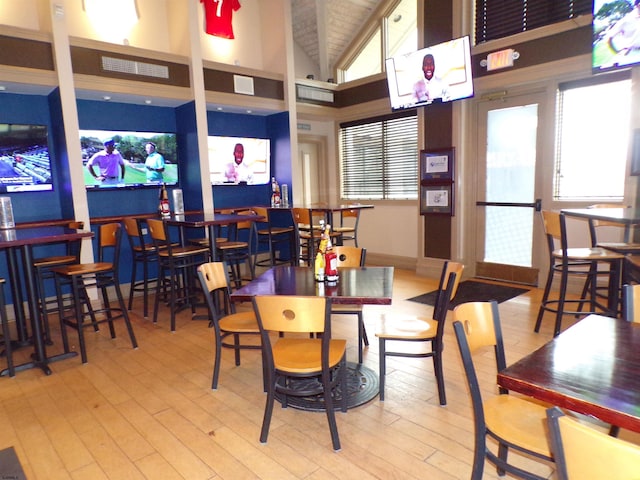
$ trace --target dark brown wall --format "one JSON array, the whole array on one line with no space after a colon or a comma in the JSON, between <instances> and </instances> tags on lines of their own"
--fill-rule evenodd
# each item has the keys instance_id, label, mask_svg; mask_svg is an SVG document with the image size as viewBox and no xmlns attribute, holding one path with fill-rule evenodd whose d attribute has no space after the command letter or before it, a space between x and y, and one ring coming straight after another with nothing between
<instances>
[{"instance_id":1,"label":"dark brown wall","mask_svg":"<svg viewBox=\"0 0 640 480\"><path fill-rule=\"evenodd\" d=\"M37 41L17 38L0 35L0 65L4 65L52 71L54 70L54 65L52 45L46 42Z\"/></svg>"},{"instance_id":2,"label":"dark brown wall","mask_svg":"<svg viewBox=\"0 0 640 480\"><path fill-rule=\"evenodd\" d=\"M234 94L234 73L223 71L208 69L204 68L204 78L205 90L226 93ZM284 85L282 81L253 76L254 86L254 95L257 97L280 100L284 100Z\"/></svg>"}]
</instances>

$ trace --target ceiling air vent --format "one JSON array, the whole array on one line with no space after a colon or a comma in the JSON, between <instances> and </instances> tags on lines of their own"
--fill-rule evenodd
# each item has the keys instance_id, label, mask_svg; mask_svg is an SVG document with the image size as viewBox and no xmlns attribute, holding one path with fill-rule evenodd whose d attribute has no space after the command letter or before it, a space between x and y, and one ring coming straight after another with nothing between
<instances>
[{"instance_id":1,"label":"ceiling air vent","mask_svg":"<svg viewBox=\"0 0 640 480\"><path fill-rule=\"evenodd\" d=\"M117 58L102 56L102 68L107 71L131 74L136 75L141 75L151 77L169 79L169 70L167 66L147 63Z\"/></svg>"},{"instance_id":2,"label":"ceiling air vent","mask_svg":"<svg viewBox=\"0 0 640 480\"><path fill-rule=\"evenodd\" d=\"M334 102L334 94L332 91L313 87L300 85L296 85L297 89L297 98L300 100L309 100L332 103Z\"/></svg>"}]
</instances>

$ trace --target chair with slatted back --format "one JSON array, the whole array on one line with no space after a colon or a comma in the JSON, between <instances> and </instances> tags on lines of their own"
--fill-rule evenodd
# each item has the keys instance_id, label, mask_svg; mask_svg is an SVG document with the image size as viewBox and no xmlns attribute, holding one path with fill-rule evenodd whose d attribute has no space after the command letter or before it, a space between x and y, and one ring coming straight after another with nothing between
<instances>
[{"instance_id":1,"label":"chair with slatted back","mask_svg":"<svg viewBox=\"0 0 640 480\"><path fill-rule=\"evenodd\" d=\"M65 243L64 248L65 252L60 255L55 255L35 258L32 264L37 287L38 296L43 328L42 329L45 341L50 344L51 340L49 318L49 314L58 312L58 302L55 296L47 300L46 288L47 280L53 283L54 277L53 269L60 266L75 264L80 263L80 253L82 240L76 240ZM80 230L84 228L84 222L80 221L72 221L65 224L68 229Z\"/></svg>"},{"instance_id":2,"label":"chair with slatted back","mask_svg":"<svg viewBox=\"0 0 640 480\"><path fill-rule=\"evenodd\" d=\"M432 358L438 390L440 405L446 405L446 399L442 355L444 349L443 338L445 324L450 302L455 297L464 267L460 262L446 261L442 269L436 299L431 318L420 317L410 318L384 315L376 335L379 340L379 370L380 374L379 395L381 401L385 400L385 391L386 361L387 357ZM429 344L429 350L419 352L396 349L391 351L387 350L387 341L400 345L405 342Z\"/></svg>"},{"instance_id":3,"label":"chair with slatted back","mask_svg":"<svg viewBox=\"0 0 640 480\"><path fill-rule=\"evenodd\" d=\"M10 331L8 317L6 311L6 305L4 291L5 278L0 278L0 319L2 330L2 342L4 349L4 355L7 360L7 372L10 377L15 376L15 366L14 368Z\"/></svg>"},{"instance_id":4,"label":"chair with slatted back","mask_svg":"<svg viewBox=\"0 0 640 480\"><path fill-rule=\"evenodd\" d=\"M91 263L80 263L53 268L55 276L61 329L64 349L66 353L70 352L67 331L67 327L72 327L78 331L79 343L82 362L87 363L86 345L83 332L85 327L92 326L96 329L99 323L108 323L111 339L116 337L114 321L120 319L124 320L133 348L137 348L137 343L120 288L120 284L118 276L122 228L119 222L100 225L97 238L98 242L98 261ZM90 312L85 312L83 308L88 301L87 288L94 287L102 294L102 305L98 308L92 308ZM63 289L66 285L70 285L72 293L72 303L71 308L66 308L64 304ZM112 305L108 292L112 288L116 294L116 306ZM90 316L90 322L85 321L86 316Z\"/></svg>"},{"instance_id":5,"label":"chair with slatted back","mask_svg":"<svg viewBox=\"0 0 640 480\"><path fill-rule=\"evenodd\" d=\"M236 367L240 365L240 350L245 349L261 349L260 343L241 343L241 337L252 336L259 340L260 333L254 311L236 312L234 303L230 301L231 290L226 265L222 262L209 262L199 266L197 271L209 312L210 324L213 328L215 333L215 355L212 382L212 389L217 390L220 368L222 347L234 349ZM233 337L233 343L225 342L226 337Z\"/></svg>"},{"instance_id":6,"label":"chair with slatted back","mask_svg":"<svg viewBox=\"0 0 640 480\"><path fill-rule=\"evenodd\" d=\"M343 412L347 412L346 377L346 341L342 339L335 339L331 337L330 301L325 297L285 296L253 296L253 304L261 334L264 366L266 374L267 396L260 440L263 444L267 442L274 404L276 400L286 408L289 396L305 397L322 395L331 435L334 450L341 450L334 407L339 405ZM310 334L322 332L321 338L310 338ZM272 335L282 332L284 336Z\"/></svg>"},{"instance_id":7,"label":"chair with slatted back","mask_svg":"<svg viewBox=\"0 0 640 480\"><path fill-rule=\"evenodd\" d=\"M153 219L147 219L150 234L158 253L158 264L159 268L154 305L153 322L157 324L157 321L162 288L165 284L169 291L170 329L173 333L176 328L176 314L184 308L190 307L192 313L196 313L197 294L200 289L196 289L196 267L209 260L209 247L192 245L182 246L177 246L171 239L167 224L163 220Z\"/></svg>"},{"instance_id":8,"label":"chair with slatted back","mask_svg":"<svg viewBox=\"0 0 640 480\"><path fill-rule=\"evenodd\" d=\"M257 266L273 266L287 263L292 265L296 265L295 250L295 231L294 226L290 223L287 225L279 225L271 209L264 207L252 207L252 211L257 215L264 217L265 220L261 222L256 222L256 227L257 243L255 251L253 264ZM265 260L257 260L257 255L261 253L262 247L266 247L269 257ZM289 252L289 258L285 258L277 253L285 250ZM288 209L282 209L282 213L290 210Z\"/></svg>"},{"instance_id":9,"label":"chair with slatted back","mask_svg":"<svg viewBox=\"0 0 640 480\"><path fill-rule=\"evenodd\" d=\"M333 226L333 230L341 235L341 239L343 243L346 241L353 241L355 246L358 247L358 228L360 217L360 213L361 209L357 208L347 210L342 210L340 213L340 221L339 225Z\"/></svg>"},{"instance_id":10,"label":"chair with slatted back","mask_svg":"<svg viewBox=\"0 0 640 480\"><path fill-rule=\"evenodd\" d=\"M627 480L640 478L640 446L611 436L564 414L558 407L552 407L547 410L547 416L552 448L556 464L556 475L559 480Z\"/></svg>"},{"instance_id":11,"label":"chair with slatted back","mask_svg":"<svg viewBox=\"0 0 640 480\"><path fill-rule=\"evenodd\" d=\"M482 480L485 460L495 465L499 476L507 472L516 477L531 480L546 480L548 476L540 476L509 462L507 454L516 452L545 463L553 462L546 430L546 406L541 404L508 394L507 390L500 388L500 394L483 399L485 389L481 389L474 364L473 356L483 354L486 349L494 352L498 373L506 367L506 362L497 301L488 302L471 302L458 305L453 312L453 325L472 402L474 425L474 455L471 480ZM489 446L493 443L486 440L489 436L498 443L497 453Z\"/></svg>"},{"instance_id":12,"label":"chair with slatted back","mask_svg":"<svg viewBox=\"0 0 640 480\"><path fill-rule=\"evenodd\" d=\"M231 276L231 280L236 288L240 288L242 285L243 277L241 271L241 266L246 263L250 281L255 278L255 267L253 263L253 246L255 242L256 233L255 223L249 220L231 224L226 227L226 236L225 241L221 243L217 243L217 251L224 262L228 265ZM248 215L253 213L251 210L234 212L240 215ZM235 213L231 211L223 211L220 213Z\"/></svg>"},{"instance_id":13,"label":"chair with slatted back","mask_svg":"<svg viewBox=\"0 0 640 480\"><path fill-rule=\"evenodd\" d=\"M356 315L358 323L358 362L363 363L363 347L369 345L369 343L364 322L363 309L363 305L332 304L332 314L341 314ZM349 267L364 267L366 259L366 249L353 246L334 246L333 250L337 257L337 265L338 269Z\"/></svg>"}]
</instances>

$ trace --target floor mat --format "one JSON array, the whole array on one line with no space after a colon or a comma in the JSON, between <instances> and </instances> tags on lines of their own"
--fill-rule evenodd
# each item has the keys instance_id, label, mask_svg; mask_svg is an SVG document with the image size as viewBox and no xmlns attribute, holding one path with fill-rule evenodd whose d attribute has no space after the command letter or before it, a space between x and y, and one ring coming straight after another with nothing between
<instances>
[{"instance_id":1,"label":"floor mat","mask_svg":"<svg viewBox=\"0 0 640 480\"><path fill-rule=\"evenodd\" d=\"M453 309L456 305L467 302L496 300L499 303L503 302L529 291L528 289L517 287L492 284L478 281L468 280L460 283L455 297L448 308ZM433 306L435 302L437 290L408 299L408 300Z\"/></svg>"},{"instance_id":2,"label":"floor mat","mask_svg":"<svg viewBox=\"0 0 640 480\"><path fill-rule=\"evenodd\" d=\"M0 450L0 479L26 480L26 477L13 447Z\"/></svg>"}]
</instances>

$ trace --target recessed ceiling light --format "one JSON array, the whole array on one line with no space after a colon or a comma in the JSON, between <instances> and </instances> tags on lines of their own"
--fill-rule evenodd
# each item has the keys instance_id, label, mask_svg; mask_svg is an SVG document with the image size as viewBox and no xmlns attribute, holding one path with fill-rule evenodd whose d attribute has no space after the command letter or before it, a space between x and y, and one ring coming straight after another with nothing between
<instances>
[{"instance_id":1,"label":"recessed ceiling light","mask_svg":"<svg viewBox=\"0 0 640 480\"><path fill-rule=\"evenodd\" d=\"M247 114L251 114L252 112L252 110L247 110L246 112Z\"/></svg>"},{"instance_id":2,"label":"recessed ceiling light","mask_svg":"<svg viewBox=\"0 0 640 480\"><path fill-rule=\"evenodd\" d=\"M102 97L104 98L103 99L106 101L107 101L111 100L111 96L106 95Z\"/></svg>"},{"instance_id":3,"label":"recessed ceiling light","mask_svg":"<svg viewBox=\"0 0 640 480\"><path fill-rule=\"evenodd\" d=\"M152 103L152 100L148 99L147 99L143 102L148 105Z\"/></svg>"},{"instance_id":4,"label":"recessed ceiling light","mask_svg":"<svg viewBox=\"0 0 640 480\"><path fill-rule=\"evenodd\" d=\"M2 85L0 85L0 91L5 91L6 89L6 87Z\"/></svg>"},{"instance_id":5,"label":"recessed ceiling light","mask_svg":"<svg viewBox=\"0 0 640 480\"><path fill-rule=\"evenodd\" d=\"M222 111L223 109L223 107L217 107L218 112L219 111Z\"/></svg>"}]
</instances>

